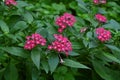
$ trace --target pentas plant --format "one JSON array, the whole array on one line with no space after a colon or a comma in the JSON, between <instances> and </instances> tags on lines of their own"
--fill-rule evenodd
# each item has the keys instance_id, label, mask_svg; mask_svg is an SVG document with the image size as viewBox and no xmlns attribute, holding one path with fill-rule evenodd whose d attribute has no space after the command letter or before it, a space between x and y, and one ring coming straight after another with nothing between
<instances>
[{"instance_id":1,"label":"pentas plant","mask_svg":"<svg viewBox=\"0 0 120 80\"><path fill-rule=\"evenodd\" d=\"M106 2L106 0L94 0L92 1L96 4L105 4Z\"/></svg>"},{"instance_id":2,"label":"pentas plant","mask_svg":"<svg viewBox=\"0 0 120 80\"><path fill-rule=\"evenodd\" d=\"M49 51L50 50L54 50L60 53L63 52L67 55L65 56L68 56L70 51L72 51L72 45L70 41L68 40L69 39L60 34L54 34L54 36L56 40L51 43L53 44L49 45L48 46Z\"/></svg>"},{"instance_id":3,"label":"pentas plant","mask_svg":"<svg viewBox=\"0 0 120 80\"><path fill-rule=\"evenodd\" d=\"M59 27L58 32L62 33L64 29L68 26L72 27L76 21L76 20L74 16L68 13L64 13L63 15L57 18L55 22Z\"/></svg>"},{"instance_id":4,"label":"pentas plant","mask_svg":"<svg viewBox=\"0 0 120 80\"><path fill-rule=\"evenodd\" d=\"M14 0L5 0L5 4L9 6L10 5L16 5L18 3Z\"/></svg>"},{"instance_id":5,"label":"pentas plant","mask_svg":"<svg viewBox=\"0 0 120 80\"><path fill-rule=\"evenodd\" d=\"M102 42L108 41L111 37L111 32L108 30L106 30L102 27L100 27L96 29L97 38Z\"/></svg>"},{"instance_id":6,"label":"pentas plant","mask_svg":"<svg viewBox=\"0 0 120 80\"><path fill-rule=\"evenodd\" d=\"M96 14L95 17L99 22L104 22L104 24L107 20L106 17L101 14Z\"/></svg>"},{"instance_id":7,"label":"pentas plant","mask_svg":"<svg viewBox=\"0 0 120 80\"><path fill-rule=\"evenodd\" d=\"M42 46L46 45L46 39L43 38L40 34L36 33L34 34L30 35L32 36L27 36L26 38L26 42L24 46L24 49L31 50L32 49L37 45L42 45Z\"/></svg>"}]
</instances>

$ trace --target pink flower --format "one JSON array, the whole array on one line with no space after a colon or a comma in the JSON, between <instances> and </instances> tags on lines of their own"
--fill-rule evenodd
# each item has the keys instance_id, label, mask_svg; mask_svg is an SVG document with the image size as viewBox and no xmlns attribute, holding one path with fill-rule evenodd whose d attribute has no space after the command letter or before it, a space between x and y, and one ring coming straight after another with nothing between
<instances>
[{"instance_id":1,"label":"pink flower","mask_svg":"<svg viewBox=\"0 0 120 80\"><path fill-rule=\"evenodd\" d=\"M92 1L96 4L105 4L106 2L106 0L94 0Z\"/></svg>"},{"instance_id":2,"label":"pink flower","mask_svg":"<svg viewBox=\"0 0 120 80\"><path fill-rule=\"evenodd\" d=\"M72 45L70 41L69 42L68 38L65 37L60 34L54 34L54 36L56 40L52 42L52 44L48 46L49 51L50 50L54 50L58 52L64 52L66 55L67 57L69 55L69 51L72 51Z\"/></svg>"},{"instance_id":3,"label":"pink flower","mask_svg":"<svg viewBox=\"0 0 120 80\"><path fill-rule=\"evenodd\" d=\"M102 4L106 4L106 0L100 0L98 1Z\"/></svg>"},{"instance_id":4,"label":"pink flower","mask_svg":"<svg viewBox=\"0 0 120 80\"><path fill-rule=\"evenodd\" d=\"M96 4L99 4L99 0L94 0L92 1Z\"/></svg>"},{"instance_id":5,"label":"pink flower","mask_svg":"<svg viewBox=\"0 0 120 80\"><path fill-rule=\"evenodd\" d=\"M101 22L106 22L107 21L106 17L100 14L96 14L95 16L98 21Z\"/></svg>"},{"instance_id":6,"label":"pink flower","mask_svg":"<svg viewBox=\"0 0 120 80\"><path fill-rule=\"evenodd\" d=\"M109 40L111 37L111 32L107 30L106 30L102 27L96 29L97 38L101 41L103 42Z\"/></svg>"},{"instance_id":7,"label":"pink flower","mask_svg":"<svg viewBox=\"0 0 120 80\"><path fill-rule=\"evenodd\" d=\"M16 5L18 3L14 0L5 0L5 4L8 5Z\"/></svg>"},{"instance_id":8,"label":"pink flower","mask_svg":"<svg viewBox=\"0 0 120 80\"><path fill-rule=\"evenodd\" d=\"M63 15L57 18L55 22L56 22L56 23L59 27L58 32L62 33L64 29L68 26L71 26L69 27L73 26L76 21L75 17L72 15L68 13L64 13Z\"/></svg>"},{"instance_id":9,"label":"pink flower","mask_svg":"<svg viewBox=\"0 0 120 80\"><path fill-rule=\"evenodd\" d=\"M36 33L34 34L30 35L32 36L27 36L26 38L26 42L24 46L24 49L28 49L29 50L33 49L36 45L40 45L44 46L46 43L46 41L40 34Z\"/></svg>"}]
</instances>

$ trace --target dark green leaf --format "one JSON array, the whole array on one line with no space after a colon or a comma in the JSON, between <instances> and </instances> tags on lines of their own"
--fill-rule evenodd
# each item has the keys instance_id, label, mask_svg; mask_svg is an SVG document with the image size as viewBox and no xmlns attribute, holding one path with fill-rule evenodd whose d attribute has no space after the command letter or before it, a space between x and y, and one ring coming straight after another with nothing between
<instances>
[{"instance_id":1,"label":"dark green leaf","mask_svg":"<svg viewBox=\"0 0 120 80\"><path fill-rule=\"evenodd\" d=\"M49 33L48 32L47 38L49 42L53 42L55 39L53 35Z\"/></svg>"},{"instance_id":2,"label":"dark green leaf","mask_svg":"<svg viewBox=\"0 0 120 80\"><path fill-rule=\"evenodd\" d=\"M27 28L29 26L25 23L27 22L22 21L18 21L14 26L14 27L11 28L11 32L17 31L21 31Z\"/></svg>"},{"instance_id":3,"label":"dark green leaf","mask_svg":"<svg viewBox=\"0 0 120 80\"><path fill-rule=\"evenodd\" d=\"M86 36L91 39L94 37L92 37L93 33L90 31L86 33L88 34Z\"/></svg>"},{"instance_id":4,"label":"dark green leaf","mask_svg":"<svg viewBox=\"0 0 120 80\"><path fill-rule=\"evenodd\" d=\"M81 55L73 51L72 51L68 53L70 54L68 55L72 56L76 56Z\"/></svg>"},{"instance_id":5,"label":"dark green leaf","mask_svg":"<svg viewBox=\"0 0 120 80\"><path fill-rule=\"evenodd\" d=\"M17 5L15 5L19 8L24 7L29 5L24 1L17 1Z\"/></svg>"},{"instance_id":6,"label":"dark green leaf","mask_svg":"<svg viewBox=\"0 0 120 80\"><path fill-rule=\"evenodd\" d=\"M95 71L99 74L100 78L101 77L105 80L119 80L119 79L120 73L119 75L120 71L116 71L109 68L105 66L105 65L102 61L95 59L92 61Z\"/></svg>"},{"instance_id":7,"label":"dark green leaf","mask_svg":"<svg viewBox=\"0 0 120 80\"><path fill-rule=\"evenodd\" d=\"M33 22L33 15L32 17L31 13L27 12L23 15L25 20L30 24Z\"/></svg>"},{"instance_id":8,"label":"dark green leaf","mask_svg":"<svg viewBox=\"0 0 120 80\"><path fill-rule=\"evenodd\" d=\"M57 55L53 55L49 57L48 61L51 73L53 73L57 66L59 62L59 59Z\"/></svg>"},{"instance_id":9,"label":"dark green leaf","mask_svg":"<svg viewBox=\"0 0 120 80\"><path fill-rule=\"evenodd\" d=\"M47 37L48 33L48 30L43 28L44 29L42 29L38 32L43 36L45 37L43 38Z\"/></svg>"},{"instance_id":10,"label":"dark green leaf","mask_svg":"<svg viewBox=\"0 0 120 80\"><path fill-rule=\"evenodd\" d=\"M42 61L41 63L43 67L43 69L44 69L47 74L49 70L49 66L47 62L47 61Z\"/></svg>"},{"instance_id":11,"label":"dark green leaf","mask_svg":"<svg viewBox=\"0 0 120 80\"><path fill-rule=\"evenodd\" d=\"M102 25L106 28L117 30L120 29L120 24L116 21L112 19L107 23L108 24Z\"/></svg>"},{"instance_id":12,"label":"dark green leaf","mask_svg":"<svg viewBox=\"0 0 120 80\"><path fill-rule=\"evenodd\" d=\"M25 58L27 57L26 51L22 48L16 47L2 47L1 49L6 52L12 55L19 56Z\"/></svg>"},{"instance_id":13,"label":"dark green leaf","mask_svg":"<svg viewBox=\"0 0 120 80\"><path fill-rule=\"evenodd\" d=\"M33 62L38 69L40 68L40 53L41 53L40 49L36 48L32 50L31 53L31 58Z\"/></svg>"},{"instance_id":14,"label":"dark green leaf","mask_svg":"<svg viewBox=\"0 0 120 80\"><path fill-rule=\"evenodd\" d=\"M113 55L109 53L103 53L104 56L111 60L120 64L120 60L118 59Z\"/></svg>"},{"instance_id":15,"label":"dark green leaf","mask_svg":"<svg viewBox=\"0 0 120 80\"><path fill-rule=\"evenodd\" d=\"M66 62L62 63L67 66L75 68L79 68L90 69L90 68L80 63L69 59L65 59L64 61Z\"/></svg>"},{"instance_id":16,"label":"dark green leaf","mask_svg":"<svg viewBox=\"0 0 120 80\"><path fill-rule=\"evenodd\" d=\"M0 26L1 30L5 33L9 33L9 28L6 23L2 20L0 20Z\"/></svg>"},{"instance_id":17,"label":"dark green leaf","mask_svg":"<svg viewBox=\"0 0 120 80\"><path fill-rule=\"evenodd\" d=\"M54 34L57 33L57 29L56 31L55 27L48 23L46 23L47 27L46 29L48 30L50 34Z\"/></svg>"},{"instance_id":18,"label":"dark green leaf","mask_svg":"<svg viewBox=\"0 0 120 80\"><path fill-rule=\"evenodd\" d=\"M82 47L80 43L78 42L72 42L72 45L73 49L81 49Z\"/></svg>"},{"instance_id":19,"label":"dark green leaf","mask_svg":"<svg viewBox=\"0 0 120 80\"><path fill-rule=\"evenodd\" d=\"M18 73L17 69L14 64L10 63L10 64L7 68L4 75L5 79L6 80L18 80Z\"/></svg>"},{"instance_id":20,"label":"dark green leaf","mask_svg":"<svg viewBox=\"0 0 120 80\"><path fill-rule=\"evenodd\" d=\"M39 71L35 68L33 68L31 75L32 73L32 80L38 80L39 75Z\"/></svg>"},{"instance_id":21,"label":"dark green leaf","mask_svg":"<svg viewBox=\"0 0 120 80\"><path fill-rule=\"evenodd\" d=\"M105 46L106 46L110 49L114 51L120 52L120 49L117 47L113 45L105 44Z\"/></svg>"},{"instance_id":22,"label":"dark green leaf","mask_svg":"<svg viewBox=\"0 0 120 80\"><path fill-rule=\"evenodd\" d=\"M86 7L85 3L81 0L75 0L78 2L78 6L88 12L89 11Z\"/></svg>"},{"instance_id":23,"label":"dark green leaf","mask_svg":"<svg viewBox=\"0 0 120 80\"><path fill-rule=\"evenodd\" d=\"M97 43L94 41L90 41L89 44L89 48L93 48L97 47Z\"/></svg>"}]
</instances>

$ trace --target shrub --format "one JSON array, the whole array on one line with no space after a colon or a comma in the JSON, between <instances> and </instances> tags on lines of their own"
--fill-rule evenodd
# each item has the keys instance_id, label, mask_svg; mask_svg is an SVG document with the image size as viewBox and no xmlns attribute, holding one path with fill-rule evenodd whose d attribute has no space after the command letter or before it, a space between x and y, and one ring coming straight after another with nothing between
<instances>
[{"instance_id":1,"label":"shrub","mask_svg":"<svg viewBox=\"0 0 120 80\"><path fill-rule=\"evenodd\" d=\"M120 11L119 1L103 0L56 0L16 0L18 1L12 0L4 0L0 2L0 80L81 80L119 80L120 72L120 42L119 44L120 38L120 22L119 24L120 19L118 18Z\"/></svg>"}]
</instances>

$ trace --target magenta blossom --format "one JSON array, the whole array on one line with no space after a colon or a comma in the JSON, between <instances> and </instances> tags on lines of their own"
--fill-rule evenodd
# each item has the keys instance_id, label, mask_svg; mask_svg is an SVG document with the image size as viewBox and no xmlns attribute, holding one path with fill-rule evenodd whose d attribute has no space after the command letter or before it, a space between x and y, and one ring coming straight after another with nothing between
<instances>
[{"instance_id":1,"label":"magenta blossom","mask_svg":"<svg viewBox=\"0 0 120 80\"><path fill-rule=\"evenodd\" d=\"M106 22L107 21L106 17L100 14L96 14L95 17L99 22Z\"/></svg>"},{"instance_id":2,"label":"magenta blossom","mask_svg":"<svg viewBox=\"0 0 120 80\"><path fill-rule=\"evenodd\" d=\"M18 3L14 0L5 0L5 4L8 5L16 5Z\"/></svg>"},{"instance_id":3,"label":"magenta blossom","mask_svg":"<svg viewBox=\"0 0 120 80\"><path fill-rule=\"evenodd\" d=\"M100 27L96 29L97 38L102 42L109 40L111 37L111 32L108 30L106 30L102 27Z\"/></svg>"},{"instance_id":4,"label":"magenta blossom","mask_svg":"<svg viewBox=\"0 0 120 80\"><path fill-rule=\"evenodd\" d=\"M99 4L99 0L94 0L92 1L96 4Z\"/></svg>"},{"instance_id":5,"label":"magenta blossom","mask_svg":"<svg viewBox=\"0 0 120 80\"><path fill-rule=\"evenodd\" d=\"M61 16L56 19L56 23L59 27L58 32L62 33L64 29L68 26L72 27L76 21L75 17L72 15L68 13L63 13L65 14Z\"/></svg>"},{"instance_id":6,"label":"magenta blossom","mask_svg":"<svg viewBox=\"0 0 120 80\"><path fill-rule=\"evenodd\" d=\"M70 41L69 42L68 38L65 37L60 34L54 34L54 36L56 40L51 43L53 44L49 45L48 46L49 51L50 50L54 50L58 52L64 52L66 55L67 57L69 53L69 51L72 51L72 45Z\"/></svg>"},{"instance_id":7,"label":"magenta blossom","mask_svg":"<svg viewBox=\"0 0 120 80\"><path fill-rule=\"evenodd\" d=\"M31 35L33 36L27 36L26 38L26 42L24 46L24 49L28 49L29 50L33 49L36 45L40 45L44 46L46 43L46 41L40 34L36 33L34 34Z\"/></svg>"},{"instance_id":8,"label":"magenta blossom","mask_svg":"<svg viewBox=\"0 0 120 80\"><path fill-rule=\"evenodd\" d=\"M92 1L96 4L105 4L106 2L106 0L94 0Z\"/></svg>"}]
</instances>

